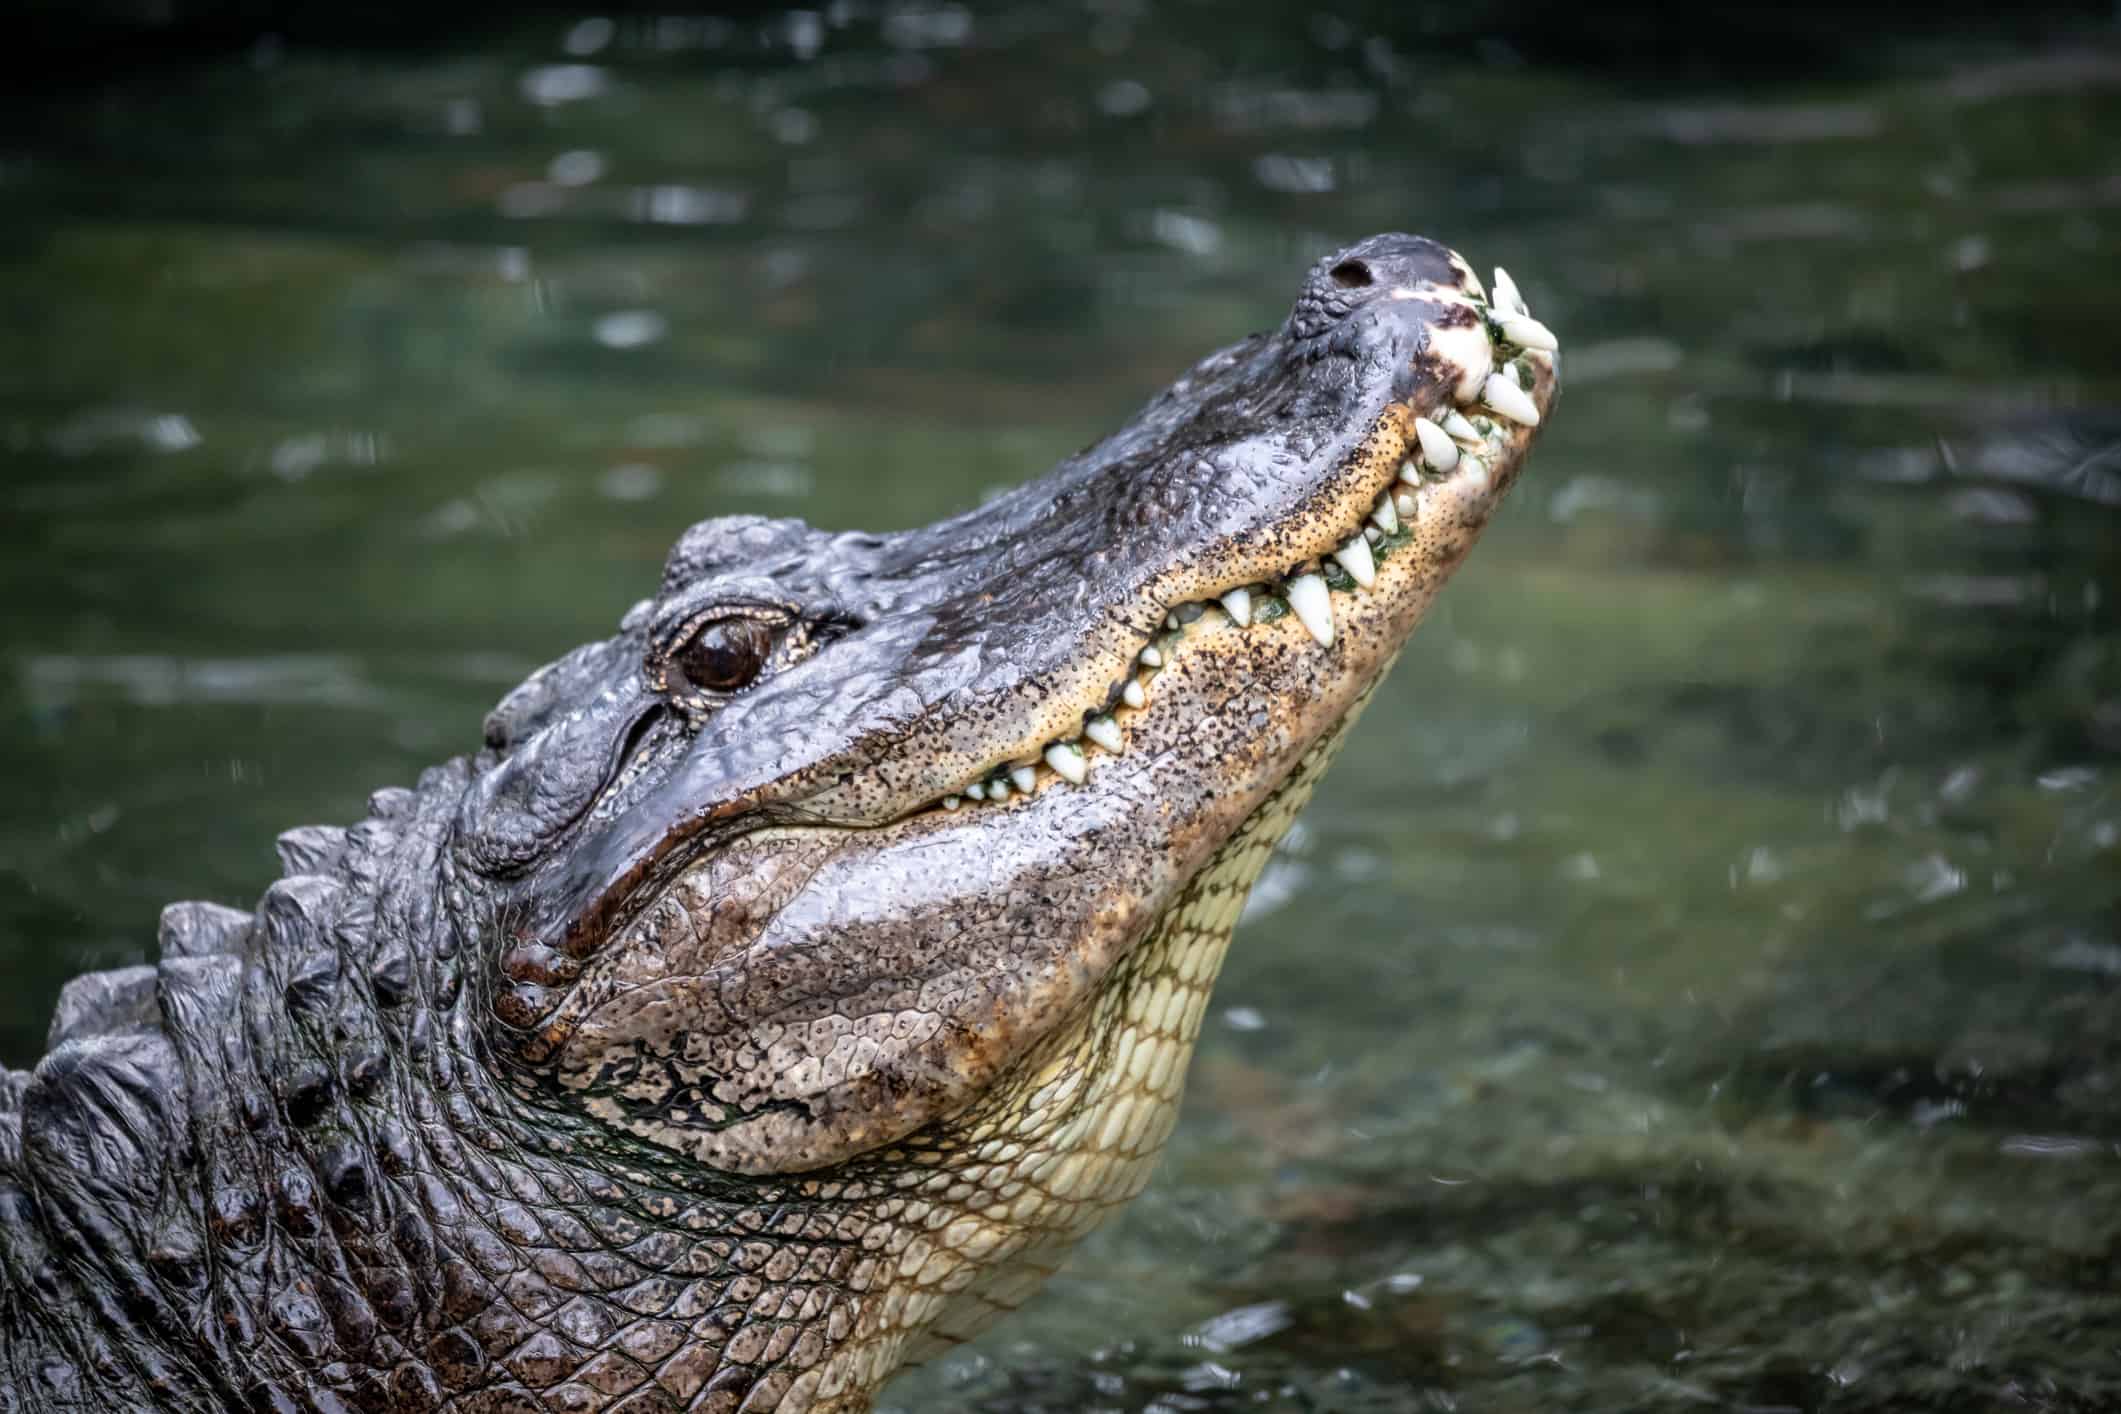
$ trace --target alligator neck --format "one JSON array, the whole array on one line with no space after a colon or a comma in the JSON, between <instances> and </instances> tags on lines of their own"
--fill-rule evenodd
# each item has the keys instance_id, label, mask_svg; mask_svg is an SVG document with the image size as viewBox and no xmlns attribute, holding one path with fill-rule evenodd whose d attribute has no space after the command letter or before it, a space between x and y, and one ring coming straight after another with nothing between
<instances>
[{"instance_id":1,"label":"alligator neck","mask_svg":"<svg viewBox=\"0 0 2121 1414\"><path fill-rule=\"evenodd\" d=\"M241 953L197 968L197 1009L219 1006L224 1024L177 1023L197 1145L206 1278L192 1308L251 1387L300 1401L325 1378L353 1407L434 1408L474 1393L493 1407L604 1408L654 1389L678 1407L765 1408L854 1324L861 1236L845 1207L739 1180L689 1175L660 1156L614 1147L580 1117L550 1110L495 1079L484 1037L491 979L448 859L449 823L468 775L457 765L411 794L385 797L370 820L348 832L304 832L315 853L267 892Z\"/></svg>"}]
</instances>

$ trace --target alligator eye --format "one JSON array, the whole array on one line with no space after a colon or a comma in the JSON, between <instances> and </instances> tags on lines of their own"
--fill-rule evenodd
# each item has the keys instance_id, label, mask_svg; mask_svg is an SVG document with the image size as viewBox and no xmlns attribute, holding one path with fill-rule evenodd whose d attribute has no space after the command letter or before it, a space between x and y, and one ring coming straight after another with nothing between
<instances>
[{"instance_id":1,"label":"alligator eye","mask_svg":"<svg viewBox=\"0 0 2121 1414\"><path fill-rule=\"evenodd\" d=\"M762 670L774 645L771 626L750 617L725 617L701 624L669 657L669 689L680 694L702 692L725 695L750 685Z\"/></svg>"}]
</instances>

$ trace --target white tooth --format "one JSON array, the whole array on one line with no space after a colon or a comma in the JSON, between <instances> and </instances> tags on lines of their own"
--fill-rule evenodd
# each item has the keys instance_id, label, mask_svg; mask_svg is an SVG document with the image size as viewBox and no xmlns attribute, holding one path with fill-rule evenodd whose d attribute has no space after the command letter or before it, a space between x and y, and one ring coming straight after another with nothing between
<instances>
[{"instance_id":1,"label":"white tooth","mask_svg":"<svg viewBox=\"0 0 2121 1414\"><path fill-rule=\"evenodd\" d=\"M1367 589L1375 586L1375 566L1374 559L1367 541L1358 535L1333 552L1333 558L1341 564L1360 587Z\"/></svg>"},{"instance_id":2,"label":"white tooth","mask_svg":"<svg viewBox=\"0 0 2121 1414\"><path fill-rule=\"evenodd\" d=\"M1417 462L1410 458L1401 463L1398 470L1398 479L1410 485L1420 485L1420 474Z\"/></svg>"},{"instance_id":3,"label":"white tooth","mask_svg":"<svg viewBox=\"0 0 2121 1414\"><path fill-rule=\"evenodd\" d=\"M1046 762L1057 773L1071 784L1080 786L1086 780L1088 772L1088 762L1079 748L1068 742L1056 742L1047 746L1043 754Z\"/></svg>"},{"instance_id":4,"label":"white tooth","mask_svg":"<svg viewBox=\"0 0 2121 1414\"><path fill-rule=\"evenodd\" d=\"M1384 532L1374 525L1365 525L1361 532L1363 540L1373 549L1380 544L1384 536Z\"/></svg>"},{"instance_id":5,"label":"white tooth","mask_svg":"<svg viewBox=\"0 0 2121 1414\"><path fill-rule=\"evenodd\" d=\"M956 811L962 806L962 798L957 795L950 795L943 798L941 804L944 811Z\"/></svg>"},{"instance_id":6,"label":"white tooth","mask_svg":"<svg viewBox=\"0 0 2121 1414\"><path fill-rule=\"evenodd\" d=\"M1116 754L1123 750L1124 738L1116 722L1111 716L1099 715L1093 717L1085 724L1084 735L1107 751Z\"/></svg>"},{"instance_id":7,"label":"white tooth","mask_svg":"<svg viewBox=\"0 0 2121 1414\"><path fill-rule=\"evenodd\" d=\"M1329 591L1323 577L1315 572L1297 575L1289 581L1287 588L1288 601L1292 610L1321 647L1330 647L1334 640Z\"/></svg>"},{"instance_id":8,"label":"white tooth","mask_svg":"<svg viewBox=\"0 0 2121 1414\"><path fill-rule=\"evenodd\" d=\"M1129 707L1138 710L1145 706L1146 697L1145 692L1139 680L1130 678L1123 686L1120 699Z\"/></svg>"},{"instance_id":9,"label":"white tooth","mask_svg":"<svg viewBox=\"0 0 2121 1414\"><path fill-rule=\"evenodd\" d=\"M987 790L984 783L976 782L965 787L964 794L971 799L978 801L987 799Z\"/></svg>"},{"instance_id":10,"label":"white tooth","mask_svg":"<svg viewBox=\"0 0 2121 1414\"><path fill-rule=\"evenodd\" d=\"M1399 527L1399 520L1390 493L1380 497L1371 514L1372 521L1387 535L1396 533Z\"/></svg>"},{"instance_id":11,"label":"white tooth","mask_svg":"<svg viewBox=\"0 0 2121 1414\"><path fill-rule=\"evenodd\" d=\"M990 801L997 802L1005 802L1010 796L1009 786L1006 780L997 779L990 782L988 786L988 793Z\"/></svg>"},{"instance_id":12,"label":"white tooth","mask_svg":"<svg viewBox=\"0 0 2121 1414\"><path fill-rule=\"evenodd\" d=\"M1489 470L1487 465L1481 458L1469 454L1464 460L1458 476L1470 488L1477 491L1485 491L1489 481Z\"/></svg>"},{"instance_id":13,"label":"white tooth","mask_svg":"<svg viewBox=\"0 0 2121 1414\"><path fill-rule=\"evenodd\" d=\"M1502 267L1498 266L1494 270L1492 307L1514 314L1526 314L1527 307L1514 281Z\"/></svg>"},{"instance_id":14,"label":"white tooth","mask_svg":"<svg viewBox=\"0 0 2121 1414\"><path fill-rule=\"evenodd\" d=\"M1036 774L1035 767L1031 765L1016 765L1009 770L1009 777L1018 792L1028 795L1032 793L1036 784Z\"/></svg>"},{"instance_id":15,"label":"white tooth","mask_svg":"<svg viewBox=\"0 0 2121 1414\"><path fill-rule=\"evenodd\" d=\"M1443 427L1452 437L1468 441L1479 441L1479 433L1463 415L1453 408L1443 419Z\"/></svg>"},{"instance_id":16,"label":"white tooth","mask_svg":"<svg viewBox=\"0 0 2121 1414\"><path fill-rule=\"evenodd\" d=\"M1528 395L1515 382L1499 373L1489 375L1483 389L1483 403L1497 414L1527 426L1537 426L1540 420L1538 408Z\"/></svg>"},{"instance_id":17,"label":"white tooth","mask_svg":"<svg viewBox=\"0 0 2121 1414\"><path fill-rule=\"evenodd\" d=\"M1151 645L1140 651L1139 660L1143 665L1153 668L1160 667L1163 662L1163 656L1155 646Z\"/></svg>"},{"instance_id":18,"label":"white tooth","mask_svg":"<svg viewBox=\"0 0 2121 1414\"><path fill-rule=\"evenodd\" d=\"M1430 467L1440 472L1448 472L1455 466L1458 458L1458 449L1443 428L1426 417L1416 417L1415 430L1424 455Z\"/></svg>"},{"instance_id":19,"label":"white tooth","mask_svg":"<svg viewBox=\"0 0 2121 1414\"><path fill-rule=\"evenodd\" d=\"M1411 520L1416 516L1418 508L1418 500L1412 492L1400 491L1393 496L1395 511L1402 520Z\"/></svg>"},{"instance_id":20,"label":"white tooth","mask_svg":"<svg viewBox=\"0 0 2121 1414\"><path fill-rule=\"evenodd\" d=\"M1548 327L1527 315L1507 315L1498 320L1498 326L1506 342L1525 348L1550 351L1558 350L1558 340Z\"/></svg>"},{"instance_id":21,"label":"white tooth","mask_svg":"<svg viewBox=\"0 0 2121 1414\"><path fill-rule=\"evenodd\" d=\"M1249 590L1242 588L1236 588L1220 596L1220 602L1233 622L1241 627L1248 626L1251 620L1251 596Z\"/></svg>"},{"instance_id":22,"label":"white tooth","mask_svg":"<svg viewBox=\"0 0 2121 1414\"><path fill-rule=\"evenodd\" d=\"M1176 630L1181 627L1181 623L1174 611L1172 613L1167 613L1165 625L1167 629Z\"/></svg>"}]
</instances>

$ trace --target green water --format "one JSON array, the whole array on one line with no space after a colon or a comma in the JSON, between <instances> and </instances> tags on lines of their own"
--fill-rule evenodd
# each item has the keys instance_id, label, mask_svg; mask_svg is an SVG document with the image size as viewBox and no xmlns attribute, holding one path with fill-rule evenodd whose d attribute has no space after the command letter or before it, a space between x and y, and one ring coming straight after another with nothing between
<instances>
[{"instance_id":1,"label":"green water","mask_svg":"<svg viewBox=\"0 0 2121 1414\"><path fill-rule=\"evenodd\" d=\"M943 516L1095 439L1200 352L1278 319L1309 260L1373 229L1419 230L1512 273L1563 342L1564 401L1525 481L1357 731L1240 930L1160 1177L1016 1320L891 1389L899 1411L2121 1410L2121 51L2110 28L2028 20L1957 38L1832 19L1717 42L1578 20L1570 47L1509 26L1113 3L1078 9L838 8L727 21L553 18L383 50L268 42L5 98L0 141L0 941L0 1060L26 1064L67 975L146 959L162 902L255 897L282 827L358 817L366 792L476 743L480 714L528 668L613 625L690 520L743 510L885 529Z\"/></svg>"}]
</instances>

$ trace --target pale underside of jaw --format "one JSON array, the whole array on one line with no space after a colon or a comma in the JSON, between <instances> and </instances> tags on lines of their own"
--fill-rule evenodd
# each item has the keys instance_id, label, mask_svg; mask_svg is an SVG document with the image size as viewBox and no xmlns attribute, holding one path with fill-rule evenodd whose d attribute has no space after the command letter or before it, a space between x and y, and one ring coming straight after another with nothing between
<instances>
[{"instance_id":1,"label":"pale underside of jaw","mask_svg":"<svg viewBox=\"0 0 2121 1414\"><path fill-rule=\"evenodd\" d=\"M1247 629L1293 615L1322 649L1334 643L1333 596L1367 594L1375 585L1377 563L1410 544L1422 487L1447 480L1473 493L1485 493L1494 461L1504 451L1512 425L1537 426L1541 415L1531 394L1533 361L1551 362L1559 344L1550 329L1532 317L1509 274L1497 266L1491 299L1467 301L1483 316L1478 324L1445 331L1456 340L1443 350L1462 370L1453 408L1439 418L1416 417L1413 424L1417 447L1400 465L1396 483L1379 496L1356 533L1324 559L1296 565L1277 578L1227 590L1213 599L1175 605L1144 648L1107 709L1087 716L1080 734L1048 742L1035 757L995 767L934 803L943 811L957 811L974 802L991 805L1029 796L1053 782L1083 785L1101 755L1120 755L1126 747L1121 710L1139 712L1148 706L1157 676L1188 634L1204 627ZM1393 290L1388 297L1435 299L1435 291Z\"/></svg>"}]
</instances>

